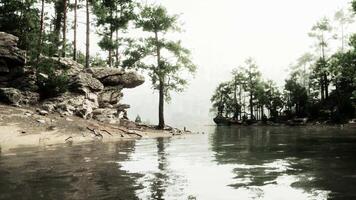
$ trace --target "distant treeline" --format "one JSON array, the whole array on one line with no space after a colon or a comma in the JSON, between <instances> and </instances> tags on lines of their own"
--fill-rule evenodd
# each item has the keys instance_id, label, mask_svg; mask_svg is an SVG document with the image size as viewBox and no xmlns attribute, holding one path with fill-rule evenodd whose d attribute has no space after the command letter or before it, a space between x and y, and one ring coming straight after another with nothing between
<instances>
[{"instance_id":1,"label":"distant treeline","mask_svg":"<svg viewBox=\"0 0 356 200\"><path fill-rule=\"evenodd\" d=\"M338 11L334 17L335 24L331 24L331 20L324 18L319 21L313 26L309 36L315 39L316 49L315 53L307 53L303 55L290 67L291 71L289 78L285 81L284 88L280 89L272 80L263 80L257 65L252 58L247 59L244 66L235 69L232 73L232 79L222 83L217 87L214 94L211 99L212 104L212 111L217 113L218 116L236 119L253 119L260 120L269 118L273 121L278 121L291 119L297 117L308 117L313 120L329 121L339 123L347 121L348 119L355 118L356 108L356 34L348 34L346 30L349 24L353 23L356 10L356 0L352 4L353 11L348 12L343 10ZM337 48L332 55L327 54L331 49L331 43L336 43Z\"/></svg>"}]
</instances>

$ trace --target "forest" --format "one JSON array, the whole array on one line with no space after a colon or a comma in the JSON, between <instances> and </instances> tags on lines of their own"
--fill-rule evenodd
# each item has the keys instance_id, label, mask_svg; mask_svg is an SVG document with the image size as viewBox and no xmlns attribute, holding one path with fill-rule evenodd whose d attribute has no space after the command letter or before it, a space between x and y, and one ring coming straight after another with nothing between
<instances>
[{"instance_id":1,"label":"forest","mask_svg":"<svg viewBox=\"0 0 356 200\"><path fill-rule=\"evenodd\" d=\"M140 70L148 74L154 90L159 92L159 128L165 128L164 113L164 102L170 101L170 91L182 91L189 82L180 74L195 74L196 66L192 63L189 50L183 47L181 41L169 39L168 33L179 33L181 29L178 19L179 15L170 15L162 5L142 4L132 0L6 0L0 0L0 30L19 37L18 47L26 52L26 65L30 66L36 74L45 74L52 78L48 79L38 78L37 83L41 97L50 98L65 93L68 89L68 77L64 74L59 75L54 72L55 67L52 63L40 61L42 57L70 58L88 68L95 67L101 67L118 68L123 71L127 69L136 71ZM90 52L92 34L100 38L98 45L102 49L98 52ZM85 38L85 53L79 50L78 37ZM85 35L79 35L78 24L85 24Z\"/></svg>"},{"instance_id":2,"label":"forest","mask_svg":"<svg viewBox=\"0 0 356 200\"><path fill-rule=\"evenodd\" d=\"M253 58L248 58L243 65L233 70L231 74L232 78L219 84L211 98L212 106L212 111L216 113L217 118L252 121L260 120L265 122L268 120L275 122L280 122L298 118L307 118L312 121L336 123L344 123L356 117L356 33L347 33L347 27L354 22L354 16L356 12L356 1L352 1L349 9L342 9L336 12L332 20L326 17L319 20L310 30L309 35L314 41L314 47L308 52L299 57L289 68L290 73L288 78L286 79L283 87L279 87L273 80L265 80L258 68L258 65Z\"/></svg>"}]
</instances>

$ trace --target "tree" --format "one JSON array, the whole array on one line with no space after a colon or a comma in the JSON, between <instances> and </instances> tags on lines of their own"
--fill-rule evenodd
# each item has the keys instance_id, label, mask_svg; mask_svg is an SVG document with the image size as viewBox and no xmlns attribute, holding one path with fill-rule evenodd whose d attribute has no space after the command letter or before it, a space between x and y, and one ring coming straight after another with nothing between
<instances>
[{"instance_id":1,"label":"tree","mask_svg":"<svg viewBox=\"0 0 356 200\"><path fill-rule=\"evenodd\" d=\"M157 64L153 64L148 61L144 62L141 62L140 67L147 70L152 82L153 88L159 91L159 121L158 128L162 129L165 127L164 114L164 105L165 99L169 101L170 99L170 91L174 91L181 92L187 84L187 80L183 76L183 70L190 74L195 73L196 67L192 62L190 58L190 51L182 46L180 41L177 42L164 39L165 34L169 31L175 31L179 30L177 26L177 15L170 16L164 7L152 5L143 7L141 12L137 20L137 27L141 28L146 32L152 33L154 37L149 37L144 40L144 48L143 55L141 55L141 60L148 57L155 58Z\"/></svg>"},{"instance_id":2,"label":"tree","mask_svg":"<svg viewBox=\"0 0 356 200\"><path fill-rule=\"evenodd\" d=\"M252 58L248 58L245 62L244 72L246 77L246 81L244 87L245 85L245 89L249 94L249 103L251 119L255 118L254 117L253 113L254 105L254 99L256 95L256 89L261 77L261 73L258 71L258 67L254 60Z\"/></svg>"},{"instance_id":3,"label":"tree","mask_svg":"<svg viewBox=\"0 0 356 200\"><path fill-rule=\"evenodd\" d=\"M213 95L210 100L212 103L212 109L217 112L217 116L222 117L223 117L225 113L225 117L227 117L230 115L231 111L231 104L233 100L231 97L231 94L233 90L231 86L230 82L223 82L218 85Z\"/></svg>"},{"instance_id":4,"label":"tree","mask_svg":"<svg viewBox=\"0 0 356 200\"><path fill-rule=\"evenodd\" d=\"M335 13L334 18L335 20L338 24L341 32L339 38L340 36L341 44L341 52L344 52L345 46L345 41L347 37L347 36L345 33L346 30L348 25L352 23L354 20L353 21L353 16L349 13L344 11L346 10L343 9L341 9Z\"/></svg>"},{"instance_id":5,"label":"tree","mask_svg":"<svg viewBox=\"0 0 356 200\"><path fill-rule=\"evenodd\" d=\"M234 118L236 119L239 117L241 120L241 109L243 105L242 100L242 95L245 82L246 78L244 74L240 71L236 69L235 68L232 72L233 79L231 84L233 85L234 97L234 106L233 104L234 110Z\"/></svg>"},{"instance_id":6,"label":"tree","mask_svg":"<svg viewBox=\"0 0 356 200\"><path fill-rule=\"evenodd\" d=\"M63 30L62 34L63 38L62 45L62 56L65 57L66 57L66 40L67 24L67 9L68 5L67 7L68 0L63 0Z\"/></svg>"},{"instance_id":7,"label":"tree","mask_svg":"<svg viewBox=\"0 0 356 200\"><path fill-rule=\"evenodd\" d=\"M134 6L134 2L131 0L98 0L94 5L94 11L97 17L97 25L101 27L100 34L102 38L98 45L104 50L108 52L108 64L110 68L113 63L113 55L115 50L117 50L119 45L118 40L119 40L118 35L118 31L127 29L129 22L135 18L134 11L133 13ZM116 31L117 38L114 40L113 35ZM118 61L118 55L116 55L116 61Z\"/></svg>"},{"instance_id":8,"label":"tree","mask_svg":"<svg viewBox=\"0 0 356 200\"><path fill-rule=\"evenodd\" d=\"M77 61L77 14L78 4L78 0L75 0L74 3L74 17L73 34L74 38L73 45L73 60Z\"/></svg>"},{"instance_id":9,"label":"tree","mask_svg":"<svg viewBox=\"0 0 356 200\"><path fill-rule=\"evenodd\" d=\"M329 84L327 68L326 49L328 46L328 40L333 39L336 37L334 35L330 35L332 30L332 28L328 19L324 18L319 21L312 27L312 31L309 34L309 36L314 38L317 40L317 44L318 48L320 51L320 58L318 63L320 66L319 65L320 77L321 80L320 85L320 89L321 97L322 101L328 98L329 87L328 89Z\"/></svg>"},{"instance_id":10,"label":"tree","mask_svg":"<svg viewBox=\"0 0 356 200\"><path fill-rule=\"evenodd\" d=\"M89 0L86 0L86 50L85 63L85 67L88 68L89 68L90 56L90 51L89 53L90 49L90 19L89 4Z\"/></svg>"},{"instance_id":11,"label":"tree","mask_svg":"<svg viewBox=\"0 0 356 200\"><path fill-rule=\"evenodd\" d=\"M31 60L37 57L37 55L40 25L40 17L38 13L41 13L36 6L37 0L25 0L27 1L19 0L0 0L0 30L14 35L18 37L19 39L18 47L22 49L26 50L28 56Z\"/></svg>"}]
</instances>

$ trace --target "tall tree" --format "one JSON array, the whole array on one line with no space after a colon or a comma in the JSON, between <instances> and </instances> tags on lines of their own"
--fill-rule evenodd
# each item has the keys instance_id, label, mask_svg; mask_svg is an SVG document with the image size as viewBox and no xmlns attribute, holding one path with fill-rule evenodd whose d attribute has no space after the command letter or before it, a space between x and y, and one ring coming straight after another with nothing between
<instances>
[{"instance_id":1,"label":"tall tree","mask_svg":"<svg viewBox=\"0 0 356 200\"><path fill-rule=\"evenodd\" d=\"M73 34L74 39L73 44L73 60L77 61L77 14L78 4L78 0L74 0L74 17Z\"/></svg>"},{"instance_id":2,"label":"tall tree","mask_svg":"<svg viewBox=\"0 0 356 200\"><path fill-rule=\"evenodd\" d=\"M85 63L85 67L88 68L89 68L90 52L89 53L90 49L90 14L89 10L90 12L89 5L89 0L86 0L86 50Z\"/></svg>"},{"instance_id":3,"label":"tall tree","mask_svg":"<svg viewBox=\"0 0 356 200\"><path fill-rule=\"evenodd\" d=\"M137 26L141 28L146 32L152 33L154 37L149 37L144 40L145 44L145 52L143 57L148 57L153 56L156 60L156 65L152 64L148 61L141 64L141 67L148 70L149 75L151 78L152 84L154 89L159 91L159 121L158 128L162 129L165 127L164 112L164 101L170 99L170 91L182 91L187 84L187 80L183 78L182 70L185 70L190 73L194 73L196 71L196 67L192 62L190 58L190 51L182 46L180 41L177 42L164 39L165 34L169 31L175 31L179 30L177 26L177 15L170 16L164 7L152 5L143 7L137 22Z\"/></svg>"},{"instance_id":4,"label":"tall tree","mask_svg":"<svg viewBox=\"0 0 356 200\"><path fill-rule=\"evenodd\" d=\"M63 0L63 28L62 37L63 35L62 44L62 56L65 57L66 57L66 41L67 37L66 39L67 25L67 12L68 4L68 0Z\"/></svg>"},{"instance_id":5,"label":"tall tree","mask_svg":"<svg viewBox=\"0 0 356 200\"><path fill-rule=\"evenodd\" d=\"M245 62L244 72L246 77L245 91L246 90L249 94L249 101L250 115L252 120L254 117L253 110L254 112L254 100L256 93L256 89L261 77L261 73L259 72L258 67L254 60L252 58L248 58Z\"/></svg>"},{"instance_id":6,"label":"tall tree","mask_svg":"<svg viewBox=\"0 0 356 200\"><path fill-rule=\"evenodd\" d=\"M132 0L99 0L95 2L94 10L97 17L97 25L101 27L100 34L102 38L100 42L99 41L99 46L104 50L108 51L108 64L110 68L113 64L114 51L117 50L119 45L118 40L119 40L118 35L119 30L123 30L127 29L129 22L135 18L134 12L134 8L135 4ZM118 37L114 38L115 31L117 36ZM116 55L117 60L118 62L118 55Z\"/></svg>"},{"instance_id":7,"label":"tall tree","mask_svg":"<svg viewBox=\"0 0 356 200\"><path fill-rule=\"evenodd\" d=\"M344 10L345 9L341 9L335 13L334 18L337 23L338 23L340 31L340 36L339 36L341 43L341 52L344 52L345 48L345 42L347 37L346 32L345 34L348 25L354 21L352 15Z\"/></svg>"},{"instance_id":8,"label":"tall tree","mask_svg":"<svg viewBox=\"0 0 356 200\"><path fill-rule=\"evenodd\" d=\"M321 64L320 69L321 71L320 76L321 84L320 82L320 87L321 99L323 100L328 98L329 88L328 89L329 84L327 68L326 64L327 64L326 52L328 45L328 41L335 38L335 35L331 35L332 28L328 19L324 18L319 21L312 27L312 31L309 34L309 36L315 38L317 41L317 45L320 51L320 60L319 64Z\"/></svg>"},{"instance_id":9,"label":"tall tree","mask_svg":"<svg viewBox=\"0 0 356 200\"><path fill-rule=\"evenodd\" d=\"M44 29L44 12L45 0L41 0L41 9L40 26L39 34L38 45L38 52L37 52L38 54L37 59L38 59L41 53L42 47L42 41Z\"/></svg>"}]
</instances>

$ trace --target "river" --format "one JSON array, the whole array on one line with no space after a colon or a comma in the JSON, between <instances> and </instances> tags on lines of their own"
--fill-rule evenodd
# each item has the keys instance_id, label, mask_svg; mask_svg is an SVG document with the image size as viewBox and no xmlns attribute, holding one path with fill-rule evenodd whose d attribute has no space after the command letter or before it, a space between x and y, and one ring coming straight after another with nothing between
<instances>
[{"instance_id":1,"label":"river","mask_svg":"<svg viewBox=\"0 0 356 200\"><path fill-rule=\"evenodd\" d=\"M120 200L143 199L200 199L204 200L257 199L283 200L288 199L356 199L356 129L331 127L325 128L301 127L220 127L210 126L205 128L205 134L188 135L174 138L145 139L112 143L95 142L84 144L70 144L41 147L17 147L0 154L0 199L49 199L113 199Z\"/></svg>"}]
</instances>

